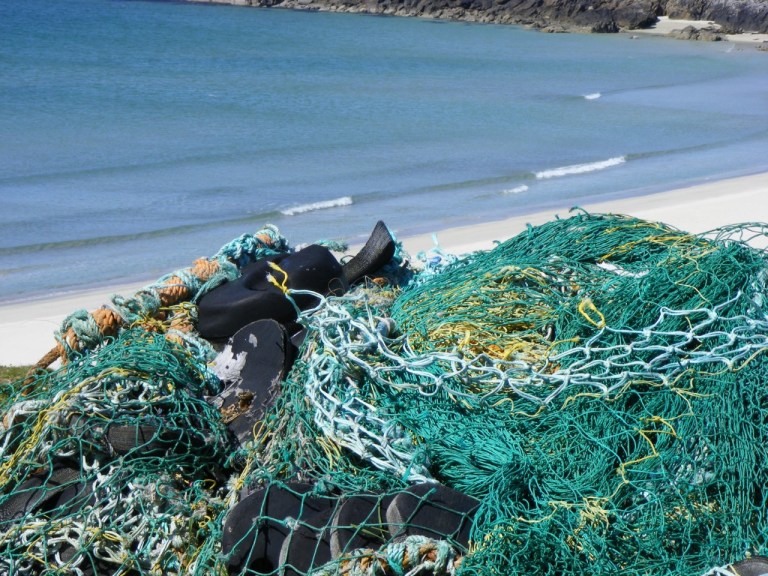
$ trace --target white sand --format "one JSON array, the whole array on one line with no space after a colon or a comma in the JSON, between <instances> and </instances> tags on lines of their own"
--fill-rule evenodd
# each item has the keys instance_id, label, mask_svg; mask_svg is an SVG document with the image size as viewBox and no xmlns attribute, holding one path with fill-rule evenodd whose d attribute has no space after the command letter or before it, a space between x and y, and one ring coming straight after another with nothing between
<instances>
[{"instance_id":1,"label":"white sand","mask_svg":"<svg viewBox=\"0 0 768 576\"><path fill-rule=\"evenodd\" d=\"M643 219L662 222L690 232L699 233L730 224L746 222L768 221L768 172L755 175L716 181L687 188L655 194L581 206L589 212L627 214ZM524 230L527 223L537 225L549 221L556 215L567 217L570 206L558 210L546 211L475 226L469 226L450 229L439 232L437 238L440 247L449 251L460 252L492 248L495 240L504 240ZM432 234L404 239L403 244L412 254L435 246Z\"/></svg>"},{"instance_id":2,"label":"white sand","mask_svg":"<svg viewBox=\"0 0 768 576\"><path fill-rule=\"evenodd\" d=\"M94 310L107 303L110 296L114 294L131 295L144 285L128 285L81 292L55 299L43 300L0 306L0 365L28 365L36 362L52 348L56 345L54 334L66 316L79 309Z\"/></svg>"},{"instance_id":3,"label":"white sand","mask_svg":"<svg viewBox=\"0 0 768 576\"><path fill-rule=\"evenodd\" d=\"M703 29L708 29L720 30L721 26L711 21L698 20L671 19L666 16L661 16L655 25L650 28L630 31L634 35L638 34L649 35L668 35L676 30L681 30L689 26L698 30ZM753 32L747 32L739 34L727 34L723 36L727 41L741 44L760 45L764 42L768 43L768 34Z\"/></svg>"},{"instance_id":4,"label":"white sand","mask_svg":"<svg viewBox=\"0 0 768 576\"><path fill-rule=\"evenodd\" d=\"M638 32L651 34L664 35L668 34L676 30L681 30L689 26L699 29L706 28L712 28L719 29L720 26L711 21L701 20L670 19L668 16L660 16L655 25L649 28L632 32Z\"/></svg>"},{"instance_id":5,"label":"white sand","mask_svg":"<svg viewBox=\"0 0 768 576\"><path fill-rule=\"evenodd\" d=\"M768 172L750 176L718 181L663 193L583 206L589 212L627 214L644 219L663 222L690 232L704 232L720 226L745 222L768 222ZM74 294L63 298L0 306L0 365L24 365L33 364L55 345L54 332L67 315L78 309L94 310L107 302L112 294L131 295L144 285L129 285ZM447 252L460 253L492 248L495 241L502 241L523 231L528 223L535 225L549 221L557 215L567 218L570 205L560 209L536 213L483 224L453 228L437 232L436 236L439 247ZM405 249L412 255L435 246L433 233L402 239Z\"/></svg>"}]
</instances>

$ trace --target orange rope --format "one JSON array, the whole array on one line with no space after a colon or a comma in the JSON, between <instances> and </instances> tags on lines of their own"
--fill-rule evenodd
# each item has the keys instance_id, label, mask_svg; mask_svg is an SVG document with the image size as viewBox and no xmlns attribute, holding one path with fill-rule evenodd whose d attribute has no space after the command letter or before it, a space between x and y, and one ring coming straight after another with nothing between
<instances>
[{"instance_id":1,"label":"orange rope","mask_svg":"<svg viewBox=\"0 0 768 576\"><path fill-rule=\"evenodd\" d=\"M189 288L180 277L174 275L167 279L158 290L161 308L155 315L158 319L165 319L166 311L162 309L188 300L191 295ZM33 367L32 373L50 366L55 360L60 358L64 364L67 360L67 348L77 351L79 343L74 329L69 328L62 337L65 346L60 342L40 359ZM90 313L97 325L100 333L105 336L113 336L117 334L124 323L124 319L112 309L104 306ZM220 268L220 262L200 257L193 264L189 272L203 282L209 280ZM266 243L270 240L265 234L257 237Z\"/></svg>"},{"instance_id":2,"label":"orange rope","mask_svg":"<svg viewBox=\"0 0 768 576\"><path fill-rule=\"evenodd\" d=\"M167 308L188 300L191 295L190 289L179 276L174 275L165 280L164 284L158 290L158 295L160 302L160 307L153 318L165 321ZM66 346L60 342L40 359L30 371L30 375L47 368L59 357L65 364L67 360L67 348L76 350L79 344L75 331L71 328L63 335L62 339ZM124 319L112 309L104 306L91 313L101 334L107 336L116 335L124 323ZM206 258L199 258L188 271L202 282L210 280L219 270L221 266L219 261ZM255 234L256 239L263 243L266 247L274 246L274 239L267 233Z\"/></svg>"}]
</instances>

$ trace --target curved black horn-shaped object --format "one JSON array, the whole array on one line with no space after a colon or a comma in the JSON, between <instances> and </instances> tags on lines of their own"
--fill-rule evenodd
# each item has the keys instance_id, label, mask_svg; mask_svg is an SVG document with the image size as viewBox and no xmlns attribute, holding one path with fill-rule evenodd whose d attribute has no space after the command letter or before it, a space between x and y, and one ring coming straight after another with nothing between
<instances>
[{"instance_id":1,"label":"curved black horn-shaped object","mask_svg":"<svg viewBox=\"0 0 768 576\"><path fill-rule=\"evenodd\" d=\"M370 237L360 252L343 266L344 277L350 285L365 276L375 272L391 260L395 252L395 242L389 230L383 221L378 221Z\"/></svg>"}]
</instances>

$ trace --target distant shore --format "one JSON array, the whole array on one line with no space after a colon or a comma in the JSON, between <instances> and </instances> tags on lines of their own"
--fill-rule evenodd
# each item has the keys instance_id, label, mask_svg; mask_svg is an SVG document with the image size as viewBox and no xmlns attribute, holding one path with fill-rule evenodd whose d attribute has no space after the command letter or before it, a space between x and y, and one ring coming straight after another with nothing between
<instances>
[{"instance_id":1,"label":"distant shore","mask_svg":"<svg viewBox=\"0 0 768 576\"><path fill-rule=\"evenodd\" d=\"M402 3L392 3L387 0L373 0L362 2L354 2L335 0L187 0L187 2L310 11L322 11L425 18L440 20L519 25L547 32L573 32L651 34L691 40L712 40L733 42L768 51L768 23L762 13L755 11L738 15L738 23L703 19L687 19L678 14L658 16L659 3L631 3L622 4L621 0L606 5L599 2L564 0L546 0L536 3L475 2L471 0L460 5L442 0L418 0ZM737 13L736 9L729 11L719 8L722 13ZM706 0L700 10L706 13Z\"/></svg>"},{"instance_id":2,"label":"distant shore","mask_svg":"<svg viewBox=\"0 0 768 576\"><path fill-rule=\"evenodd\" d=\"M764 220L768 221L768 172L736 178L714 181L690 187L644 196L635 197L581 206L588 212L626 214L648 220L662 222L692 233L701 233L726 225ZM94 310L107 303L112 294L131 295L147 283L108 287L71 294L63 297L0 306L0 365L24 365L33 364L55 345L54 333L66 316L79 309ZM427 251L437 246L444 251L457 254L493 248L497 241L503 241L525 230L528 224L538 225L559 217L568 217L570 207L564 207L482 224L452 228L400 239L408 253L413 256L422 251ZM350 253L357 251L353 246Z\"/></svg>"},{"instance_id":3,"label":"distant shore","mask_svg":"<svg viewBox=\"0 0 768 576\"><path fill-rule=\"evenodd\" d=\"M628 31L630 34L674 37L683 39L720 40L735 43L744 46L751 46L768 51L768 33L744 32L738 34L721 32L721 27L712 21L702 20L671 19L662 15L653 26L647 28Z\"/></svg>"}]
</instances>

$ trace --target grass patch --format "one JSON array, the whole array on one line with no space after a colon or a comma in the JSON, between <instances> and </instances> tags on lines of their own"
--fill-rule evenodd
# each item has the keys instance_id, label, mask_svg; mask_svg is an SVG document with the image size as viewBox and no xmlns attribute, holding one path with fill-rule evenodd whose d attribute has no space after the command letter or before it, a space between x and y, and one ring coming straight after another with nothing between
<instances>
[{"instance_id":1,"label":"grass patch","mask_svg":"<svg viewBox=\"0 0 768 576\"><path fill-rule=\"evenodd\" d=\"M12 383L24 377L32 368L32 366L0 366L0 385Z\"/></svg>"},{"instance_id":2,"label":"grass patch","mask_svg":"<svg viewBox=\"0 0 768 576\"><path fill-rule=\"evenodd\" d=\"M0 366L0 404L4 403L7 398L13 394L10 384L17 381L26 376L33 366Z\"/></svg>"}]
</instances>

